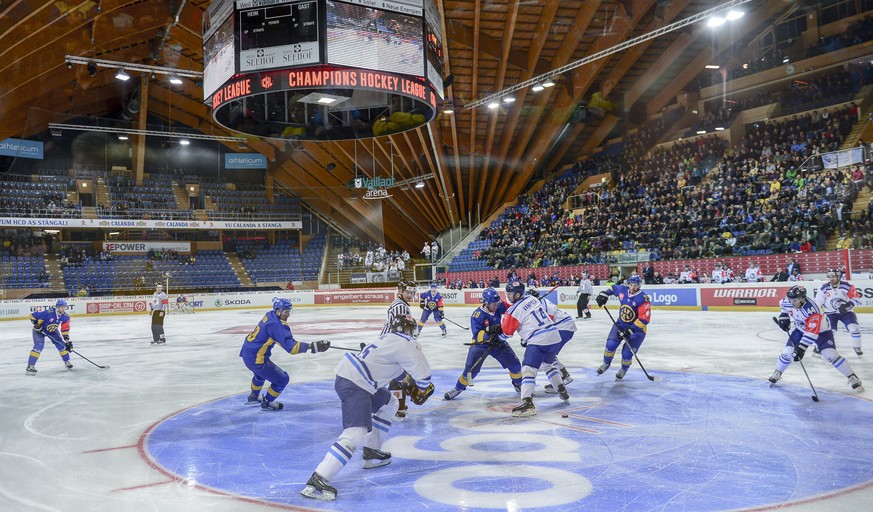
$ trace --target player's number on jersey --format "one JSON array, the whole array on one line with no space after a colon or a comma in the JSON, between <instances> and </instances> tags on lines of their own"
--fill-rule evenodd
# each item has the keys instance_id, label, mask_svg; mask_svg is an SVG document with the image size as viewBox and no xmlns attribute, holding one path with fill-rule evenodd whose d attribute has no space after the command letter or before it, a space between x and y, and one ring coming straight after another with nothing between
<instances>
[{"instance_id":1,"label":"player's number on jersey","mask_svg":"<svg viewBox=\"0 0 873 512\"><path fill-rule=\"evenodd\" d=\"M541 309L536 309L531 312L534 319L538 322L538 326L544 326L548 321L548 317L546 313Z\"/></svg>"}]
</instances>

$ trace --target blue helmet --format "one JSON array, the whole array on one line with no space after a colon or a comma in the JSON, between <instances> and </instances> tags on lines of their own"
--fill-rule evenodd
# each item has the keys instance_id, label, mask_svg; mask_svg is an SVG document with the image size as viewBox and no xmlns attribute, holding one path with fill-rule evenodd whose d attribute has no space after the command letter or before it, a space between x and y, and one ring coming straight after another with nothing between
<instances>
[{"instance_id":1,"label":"blue helmet","mask_svg":"<svg viewBox=\"0 0 873 512\"><path fill-rule=\"evenodd\" d=\"M632 275L626 280L627 284L635 284L639 286L643 283L639 275Z\"/></svg>"},{"instance_id":2,"label":"blue helmet","mask_svg":"<svg viewBox=\"0 0 873 512\"><path fill-rule=\"evenodd\" d=\"M56 302L55 307L68 307L68 303L63 299L58 299Z\"/></svg>"},{"instance_id":3,"label":"blue helmet","mask_svg":"<svg viewBox=\"0 0 873 512\"><path fill-rule=\"evenodd\" d=\"M436 283L431 283L430 288L438 288L438 284Z\"/></svg>"},{"instance_id":4,"label":"blue helmet","mask_svg":"<svg viewBox=\"0 0 873 512\"><path fill-rule=\"evenodd\" d=\"M278 297L273 300L273 310L293 310L293 306L290 300L283 298L278 298Z\"/></svg>"},{"instance_id":5,"label":"blue helmet","mask_svg":"<svg viewBox=\"0 0 873 512\"><path fill-rule=\"evenodd\" d=\"M493 303L500 302L500 298L499 294L495 289L491 288L486 288L482 294L482 302L487 304L488 303Z\"/></svg>"}]
</instances>

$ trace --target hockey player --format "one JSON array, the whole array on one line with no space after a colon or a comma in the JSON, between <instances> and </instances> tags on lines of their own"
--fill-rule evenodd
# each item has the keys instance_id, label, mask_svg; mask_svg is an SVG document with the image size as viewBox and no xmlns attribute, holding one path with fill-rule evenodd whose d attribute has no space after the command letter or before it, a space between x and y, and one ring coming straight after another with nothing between
<instances>
[{"instance_id":1,"label":"hockey player","mask_svg":"<svg viewBox=\"0 0 873 512\"><path fill-rule=\"evenodd\" d=\"M504 314L501 323L501 328L507 339L517 332L521 338L521 344L525 349L522 366L522 384L521 388L522 404L512 409L512 416L531 416L537 414L532 398L535 387L535 381L538 370L544 363L551 364L555 362L561 339L559 332L538 299L525 294L525 285L516 279L506 285L506 296L511 305ZM563 401L568 402L569 398L560 373L556 368L550 367L546 374L553 387L558 390L558 394Z\"/></svg>"},{"instance_id":2,"label":"hockey player","mask_svg":"<svg viewBox=\"0 0 873 512\"><path fill-rule=\"evenodd\" d=\"M416 324L411 315L395 318L388 333L371 342L358 354L347 353L336 367L335 390L341 401L343 430L314 471L301 493L305 497L322 500L335 500L338 491L329 484L336 475L350 460L359 446L363 446L363 468L369 469L388 465L392 462L391 453L380 450L391 427L391 420L399 405L395 396L385 388L388 383L406 376L403 381L414 403L421 406L434 392L429 364L419 344L411 336Z\"/></svg>"},{"instance_id":3,"label":"hockey player","mask_svg":"<svg viewBox=\"0 0 873 512\"><path fill-rule=\"evenodd\" d=\"M558 308L557 305L550 301L545 297L541 297L540 292L535 288L530 288L527 293L540 301L550 318L554 323L559 332L561 339L560 347L558 353L562 350L564 346L574 335L577 330L575 322L571 316ZM560 371L563 383L565 386L572 382L573 380L566 368L556 356L553 366ZM555 387L551 384L545 385L545 392L551 394L556 394ZM541 369L547 372L549 367L542 366Z\"/></svg>"},{"instance_id":4,"label":"hockey player","mask_svg":"<svg viewBox=\"0 0 873 512\"><path fill-rule=\"evenodd\" d=\"M288 319L293 308L289 300L283 298L273 299L273 309L265 314L253 331L245 338L239 354L245 365L253 374L251 381L251 392L245 404L260 404L262 410L271 411L281 410L284 405L276 400L290 380L288 373L270 360L273 347L277 344L292 355L304 352L319 353L329 349L331 342L324 340L308 343L295 340L287 323ZM266 381L271 381L266 393L261 396L260 392Z\"/></svg>"},{"instance_id":5,"label":"hockey player","mask_svg":"<svg viewBox=\"0 0 873 512\"><path fill-rule=\"evenodd\" d=\"M163 325L164 320L168 307L168 296L163 290L163 286L157 282L150 307L152 321L151 322L151 327L153 338L151 345L161 344L161 345L166 343Z\"/></svg>"},{"instance_id":6,"label":"hockey player","mask_svg":"<svg viewBox=\"0 0 873 512\"><path fill-rule=\"evenodd\" d=\"M470 323L472 338L472 343L469 349L463 372L455 384L454 388L444 394L444 400L450 400L458 396L478 374L487 356L495 358L503 368L508 370L511 381L517 392L521 391L521 365L516 355L507 342L500 325L502 316L507 309L507 305L501 300L498 292L492 288L487 288L482 292L481 305L471 314Z\"/></svg>"},{"instance_id":7,"label":"hockey player","mask_svg":"<svg viewBox=\"0 0 873 512\"><path fill-rule=\"evenodd\" d=\"M177 312L190 313L194 312L190 306L189 302L187 298L184 294L180 294L176 299L176 308Z\"/></svg>"},{"instance_id":8,"label":"hockey player","mask_svg":"<svg viewBox=\"0 0 873 512\"><path fill-rule=\"evenodd\" d=\"M57 349L67 369L73 369L69 354L73 347L72 343L69 338L70 318L66 311L68 304L64 299L58 299L53 308L46 308L45 310L31 313L30 320L33 325L32 337L33 341L33 347L30 353L26 370L26 375L34 375L38 372L35 367L37 361L41 354L47 337Z\"/></svg>"},{"instance_id":9,"label":"hockey player","mask_svg":"<svg viewBox=\"0 0 873 512\"><path fill-rule=\"evenodd\" d=\"M401 280L398 284L397 293L396 297L387 310L386 322L381 333L381 336L394 332L399 324L397 319L412 315L409 302L413 300L416 292L416 287L414 283L406 280ZM399 404L396 415L398 421L404 421L408 409L406 402L407 394L399 382L391 382L389 388L399 400Z\"/></svg>"},{"instance_id":10,"label":"hockey player","mask_svg":"<svg viewBox=\"0 0 873 512\"><path fill-rule=\"evenodd\" d=\"M583 312L584 314L584 318L589 319L591 318L591 313L588 307L591 294L593 294L593 288L587 271L583 271L581 275L577 292L579 296L577 302L577 318L583 318Z\"/></svg>"},{"instance_id":11,"label":"hockey player","mask_svg":"<svg viewBox=\"0 0 873 512\"><path fill-rule=\"evenodd\" d=\"M623 342L621 367L616 373L615 378L619 380L623 378L632 363L634 353L639 351L647 332L647 327L650 321L650 300L641 290L641 279L637 276L631 276L628 280L626 285L613 285L609 288L599 293L596 299L597 305L604 308L609 296L615 295L619 300L620 306L617 318L607 337L603 358L603 362L597 370L598 375L603 374L610 366L618 347Z\"/></svg>"},{"instance_id":12,"label":"hockey player","mask_svg":"<svg viewBox=\"0 0 873 512\"><path fill-rule=\"evenodd\" d=\"M841 279L842 272L837 269L828 269L827 274L828 282L822 285L815 299L828 319L833 329L838 329L838 322L842 322L850 335L854 351L859 357L863 355L860 330L857 317L853 310L855 306L860 305L860 294L853 285L846 281Z\"/></svg>"},{"instance_id":13,"label":"hockey player","mask_svg":"<svg viewBox=\"0 0 873 512\"><path fill-rule=\"evenodd\" d=\"M415 334L416 339L420 334L423 327L432 313L434 318L441 330L443 338L447 336L447 331L444 320L444 308L442 296L438 290L438 285L434 283L430 285L430 290L420 295L419 306L423 311L419 321L417 331Z\"/></svg>"},{"instance_id":14,"label":"hockey player","mask_svg":"<svg viewBox=\"0 0 873 512\"><path fill-rule=\"evenodd\" d=\"M759 282L763 280L763 276L760 269L754 262L750 261L748 267L745 271L745 276L746 282L753 283Z\"/></svg>"},{"instance_id":15,"label":"hockey player","mask_svg":"<svg viewBox=\"0 0 873 512\"><path fill-rule=\"evenodd\" d=\"M780 302L781 312L777 322L781 329L788 333L793 322L795 329L790 335L785 347L777 360L776 369L768 380L773 384L779 381L783 373L793 361L801 361L808 347L815 344L822 356L846 377L853 390L860 392L864 391L861 381L855 374L849 362L836 351L830 322L817 302L807 299L807 292L804 286L795 285L787 291L786 298Z\"/></svg>"}]
</instances>

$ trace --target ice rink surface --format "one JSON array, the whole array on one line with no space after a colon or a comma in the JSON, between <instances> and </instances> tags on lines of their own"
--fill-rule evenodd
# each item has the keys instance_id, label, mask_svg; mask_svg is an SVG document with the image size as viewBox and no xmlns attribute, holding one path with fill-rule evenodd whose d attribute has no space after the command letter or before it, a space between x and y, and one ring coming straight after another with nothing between
<instances>
[{"instance_id":1,"label":"ice rink surface","mask_svg":"<svg viewBox=\"0 0 873 512\"><path fill-rule=\"evenodd\" d=\"M577 320L579 331L560 356L573 375L570 405L542 392L546 377L538 375L535 418L511 418L508 410L519 402L504 371L490 358L474 386L450 402L441 397L452 386L465 360L467 332L449 323L446 339L431 320L419 338L433 370L437 393L422 407L411 406L409 418L392 426L385 449L394 453L392 465L363 471L357 454L332 483L340 493L335 503L306 500L298 492L341 430L339 403L333 391L333 367L346 351L292 355L275 348L272 359L291 374L291 382L279 399L286 409L269 413L243 404L251 376L237 355L243 339L264 314L262 310L205 312L171 315L166 319L167 346L151 346L148 315L73 316L71 335L77 352L110 369L99 369L73 354L74 370L65 370L56 349L46 347L31 378L24 371L32 340L27 320L0 323L3 333L0 349L0 511L121 511L380 510L704 511L714 510L873 511L873 404L866 393L853 394L844 377L824 360L809 355L803 360L822 401L814 404L806 377L795 362L774 388L766 381L786 340L767 313L701 312L656 310L639 358L658 382L648 381L635 362L624 381L613 380L619 358L605 375L596 376L610 320L595 307L593 320ZM379 334L385 307L297 308L288 321L297 340L330 339L334 345L356 347ZM837 334L837 346L869 389L873 386L873 315L859 315L868 353L862 360L852 353L847 332ZM447 317L465 326L472 308L449 307ZM509 340L519 357L524 353L516 338Z\"/></svg>"}]
</instances>

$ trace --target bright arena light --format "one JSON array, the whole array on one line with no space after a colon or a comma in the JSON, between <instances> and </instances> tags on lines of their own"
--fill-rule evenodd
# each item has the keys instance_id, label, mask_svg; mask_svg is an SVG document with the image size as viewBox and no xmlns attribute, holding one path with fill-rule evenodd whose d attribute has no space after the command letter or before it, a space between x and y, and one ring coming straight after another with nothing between
<instances>
[{"instance_id":1,"label":"bright arena light","mask_svg":"<svg viewBox=\"0 0 873 512\"><path fill-rule=\"evenodd\" d=\"M717 27L723 25L726 21L726 19L722 17L718 16L713 16L713 17L709 19L708 24L709 27Z\"/></svg>"}]
</instances>

